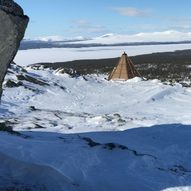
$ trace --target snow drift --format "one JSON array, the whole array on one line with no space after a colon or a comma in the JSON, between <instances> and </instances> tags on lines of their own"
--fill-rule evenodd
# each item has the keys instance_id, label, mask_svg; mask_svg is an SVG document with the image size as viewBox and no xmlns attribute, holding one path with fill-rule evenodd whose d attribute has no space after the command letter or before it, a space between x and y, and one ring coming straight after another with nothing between
<instances>
[{"instance_id":1,"label":"snow drift","mask_svg":"<svg viewBox=\"0 0 191 191\"><path fill-rule=\"evenodd\" d=\"M191 89L183 87L178 83L173 86L165 85L158 80L151 80L145 81L139 78L135 78L126 82L114 82L105 80L105 75L91 75L74 78L68 75L47 69L34 70L30 67L20 67L13 64L4 82L4 91L0 113L0 146L0 178L0 190L33 190L38 191L45 190L52 191L56 190L79 191L103 191L107 190L114 191L118 190L122 191L131 190L137 191L142 190L153 191L160 191L191 190L191 166L190 162L191 154L190 146L191 142L191 110Z\"/></svg>"}]
</instances>

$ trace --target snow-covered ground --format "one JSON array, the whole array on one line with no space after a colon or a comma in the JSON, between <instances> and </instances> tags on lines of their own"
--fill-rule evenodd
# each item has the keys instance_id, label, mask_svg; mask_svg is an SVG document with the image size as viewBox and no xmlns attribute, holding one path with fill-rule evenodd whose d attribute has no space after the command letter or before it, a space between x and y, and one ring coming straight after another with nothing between
<instances>
[{"instance_id":1,"label":"snow-covered ground","mask_svg":"<svg viewBox=\"0 0 191 191\"><path fill-rule=\"evenodd\" d=\"M166 30L168 31L154 32L141 33L133 34L116 34L112 33L104 34L105 35L89 38L87 38L80 36L68 38L61 36L44 36L31 39L25 39L25 41L30 41L28 42L36 41L47 42L64 43L69 42L72 44L76 43L77 44L108 44L106 45L115 44L127 43L144 42L146 43L151 42L171 42L190 41L191 39L191 32L182 32L174 30Z\"/></svg>"},{"instance_id":2,"label":"snow-covered ground","mask_svg":"<svg viewBox=\"0 0 191 191\"><path fill-rule=\"evenodd\" d=\"M111 47L43 49L27 50L20 50L15 58L15 62L25 68L13 65L5 79L3 96L0 108L0 130L9 129L10 133L0 132L0 191L12 190L16 188L20 191L32 190L37 191L98 191L119 191L137 191L141 190L150 191L191 191L191 146L191 88L186 88L178 84L173 86L165 85L158 80L152 80L144 81L138 77L126 82L115 82L106 80L107 76L88 75L84 77L72 78L68 75L47 69L34 70L27 65L42 62L59 62L83 59L110 58L120 56L123 51L127 52L130 56L147 53L191 49L191 44L178 44L180 45L121 46ZM115 38L110 34L108 37L102 37L102 39ZM8 128L12 127L13 131Z\"/></svg>"},{"instance_id":3,"label":"snow-covered ground","mask_svg":"<svg viewBox=\"0 0 191 191\"><path fill-rule=\"evenodd\" d=\"M128 34L106 34L102 36L93 38L91 39L85 39L82 41L71 42L72 44L76 43L77 44L108 44L106 45L115 44L125 43L144 42L171 42L190 41L191 39L191 32L183 32L172 30L168 30L170 31L156 32L146 33Z\"/></svg>"},{"instance_id":4,"label":"snow-covered ground","mask_svg":"<svg viewBox=\"0 0 191 191\"><path fill-rule=\"evenodd\" d=\"M151 45L129 46L118 46L96 47L74 48L49 48L35 49L23 50L19 50L14 61L20 65L25 66L36 63L47 62L60 62L76 60L88 59L92 59L111 58L118 57L125 51L130 56L160 52L165 52L178 50L182 50L191 49L191 44L171 44L169 45Z\"/></svg>"},{"instance_id":5,"label":"snow-covered ground","mask_svg":"<svg viewBox=\"0 0 191 191\"><path fill-rule=\"evenodd\" d=\"M18 190L53 191L107 191L125 190L136 191L144 190L149 191L191 191L191 146L191 88L185 88L178 84L174 86L163 85L159 80L144 81L138 77L126 82L117 82L107 81L105 76L92 75L84 77L72 78L66 74L62 74L48 69L42 70L34 70L29 67L23 69L13 65L5 80L4 89L0 113L1 117L0 128L4 125L13 127L13 133L0 132L0 190L17 188ZM19 87L6 87L8 79L14 81ZM19 81L18 76L22 76Z\"/></svg>"},{"instance_id":6,"label":"snow-covered ground","mask_svg":"<svg viewBox=\"0 0 191 191\"><path fill-rule=\"evenodd\" d=\"M51 70L35 71L28 69L29 74L31 73L49 84L48 86L42 86L26 82L26 87L21 86L19 87L6 89L3 94L2 104L8 109L10 113L14 113L14 117L21 121L16 126L16 130L26 130L35 127L36 124L45 127L47 131L70 133L96 131L124 130L130 128L145 126L150 126L160 124L169 124L174 123L191 124L191 101L191 88L184 88L180 85L172 86L163 85L160 81L156 80L142 81L139 77L125 82L113 82L105 80L106 76L98 76L94 75L76 78L71 78L66 74L58 74ZM30 112L30 107L34 107L40 110ZM27 86L30 90L26 89Z\"/></svg>"}]
</instances>

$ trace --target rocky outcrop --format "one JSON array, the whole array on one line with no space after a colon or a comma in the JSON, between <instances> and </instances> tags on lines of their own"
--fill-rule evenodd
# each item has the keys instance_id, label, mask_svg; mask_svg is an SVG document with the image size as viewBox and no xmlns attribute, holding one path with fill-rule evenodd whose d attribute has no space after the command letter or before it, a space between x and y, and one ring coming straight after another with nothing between
<instances>
[{"instance_id":1,"label":"rocky outcrop","mask_svg":"<svg viewBox=\"0 0 191 191\"><path fill-rule=\"evenodd\" d=\"M2 84L9 65L13 60L16 54L20 44L20 41L23 39L26 28L29 20L28 16L24 15L22 8L16 3L12 0L0 0L0 96L1 98L2 90Z\"/></svg>"}]
</instances>

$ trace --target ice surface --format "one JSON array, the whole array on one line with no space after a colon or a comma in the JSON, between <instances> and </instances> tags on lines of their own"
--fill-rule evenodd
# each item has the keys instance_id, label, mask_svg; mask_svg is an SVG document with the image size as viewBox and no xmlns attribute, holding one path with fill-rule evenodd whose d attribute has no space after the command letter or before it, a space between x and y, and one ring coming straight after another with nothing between
<instances>
[{"instance_id":1,"label":"ice surface","mask_svg":"<svg viewBox=\"0 0 191 191\"><path fill-rule=\"evenodd\" d=\"M133 46L129 46L101 47L79 48L49 48L37 49L23 50L19 50L19 51L16 56L14 61L18 64L24 66L36 63L47 62L60 62L76 60L87 59L92 59L111 58L118 57L125 51L130 56L145 54L157 52L161 52L179 50L191 49L191 44L172 44L170 45L149 45Z\"/></svg>"}]
</instances>

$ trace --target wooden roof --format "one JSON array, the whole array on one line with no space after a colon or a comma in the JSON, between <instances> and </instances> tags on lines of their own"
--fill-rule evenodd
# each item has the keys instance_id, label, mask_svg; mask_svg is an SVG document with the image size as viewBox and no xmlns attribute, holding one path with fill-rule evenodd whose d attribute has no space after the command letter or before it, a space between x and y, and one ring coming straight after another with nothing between
<instances>
[{"instance_id":1,"label":"wooden roof","mask_svg":"<svg viewBox=\"0 0 191 191\"><path fill-rule=\"evenodd\" d=\"M141 77L141 76L137 70L136 69L134 65L125 52L124 52L119 61L117 65L113 70L110 75L109 74L108 80L127 80L133 78L137 76L137 77Z\"/></svg>"}]
</instances>

